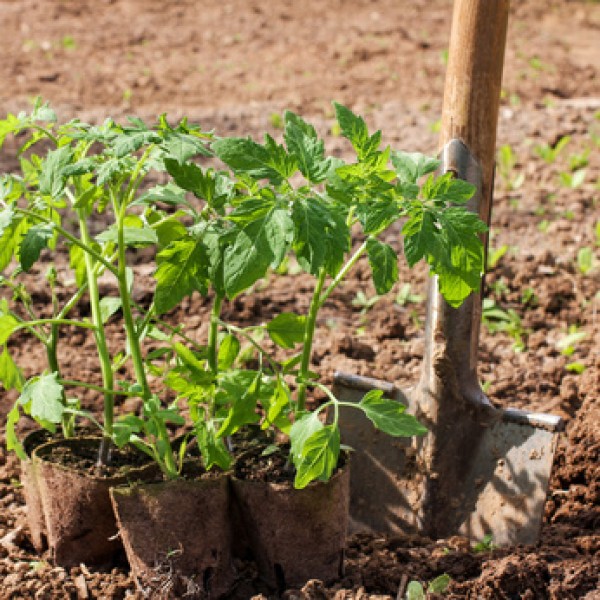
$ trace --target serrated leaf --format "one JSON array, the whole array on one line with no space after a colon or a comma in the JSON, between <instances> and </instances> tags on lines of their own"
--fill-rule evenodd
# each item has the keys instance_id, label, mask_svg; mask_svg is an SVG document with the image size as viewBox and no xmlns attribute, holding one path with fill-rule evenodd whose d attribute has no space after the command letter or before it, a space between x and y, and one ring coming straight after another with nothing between
<instances>
[{"instance_id":1,"label":"serrated leaf","mask_svg":"<svg viewBox=\"0 0 600 600\"><path fill-rule=\"evenodd\" d=\"M217 434L218 438L232 435L242 426L258 422L260 418L256 411L261 382L261 373L253 374L253 379L248 385L247 380L248 374L241 372L231 374L227 382L222 382L222 385L228 395L228 398L231 403L229 410Z\"/></svg>"},{"instance_id":2,"label":"serrated leaf","mask_svg":"<svg viewBox=\"0 0 600 600\"><path fill-rule=\"evenodd\" d=\"M102 323L106 323L110 318L112 316L121 308L122 302L120 297L107 297L109 296L101 298L100 303L100 310Z\"/></svg>"},{"instance_id":3,"label":"serrated leaf","mask_svg":"<svg viewBox=\"0 0 600 600\"><path fill-rule=\"evenodd\" d=\"M157 282L154 301L157 314L162 314L175 306L186 296L191 295L195 290L205 294L207 290L207 276L208 260L205 248L202 244L190 239L175 241L157 255L157 270L154 275Z\"/></svg>"},{"instance_id":4,"label":"serrated leaf","mask_svg":"<svg viewBox=\"0 0 600 600\"><path fill-rule=\"evenodd\" d=\"M298 343L303 342L306 326L306 317L291 313L281 313L267 324L267 330L272 340L282 348L291 349Z\"/></svg>"},{"instance_id":5,"label":"serrated leaf","mask_svg":"<svg viewBox=\"0 0 600 600\"><path fill-rule=\"evenodd\" d=\"M293 223L286 209L275 207L264 216L249 223L237 232L232 242L225 251L223 276L227 296L231 299L254 284L257 280L264 276L269 266L276 268L282 261L291 243L293 236Z\"/></svg>"},{"instance_id":6,"label":"serrated leaf","mask_svg":"<svg viewBox=\"0 0 600 600\"><path fill-rule=\"evenodd\" d=\"M48 246L54 235L54 227L50 224L41 224L30 227L27 231L21 242L19 249L19 258L21 267L24 271L28 271L39 258L41 251Z\"/></svg>"},{"instance_id":7,"label":"serrated leaf","mask_svg":"<svg viewBox=\"0 0 600 600\"><path fill-rule=\"evenodd\" d=\"M314 127L292 112L286 111L284 115L285 127L284 138L289 151L295 158L304 177L312 183L319 183L325 179L332 164L332 158L325 158L324 142L319 140Z\"/></svg>"},{"instance_id":8,"label":"serrated leaf","mask_svg":"<svg viewBox=\"0 0 600 600\"><path fill-rule=\"evenodd\" d=\"M114 153L117 158L121 158L134 153L144 145L160 143L162 139L160 135L153 131L137 131L129 131L115 137L111 144Z\"/></svg>"},{"instance_id":9,"label":"serrated leaf","mask_svg":"<svg viewBox=\"0 0 600 600\"><path fill-rule=\"evenodd\" d=\"M63 171L72 159L73 151L70 146L64 146L58 149L48 152L48 153L42 164L42 169L39 179L39 189L41 194L54 197L58 197L63 193L65 185L65 177Z\"/></svg>"},{"instance_id":10,"label":"serrated leaf","mask_svg":"<svg viewBox=\"0 0 600 600\"><path fill-rule=\"evenodd\" d=\"M8 339L16 329L19 325L19 321L14 317L10 314L4 314L0 316L0 345L4 345Z\"/></svg>"},{"instance_id":11,"label":"serrated leaf","mask_svg":"<svg viewBox=\"0 0 600 600\"><path fill-rule=\"evenodd\" d=\"M167 169L170 174L174 179L176 184L182 188L193 193L196 197L204 199L210 204L215 194L215 180L208 172L206 173L198 166L193 163L186 163L182 164L175 160L166 158L164 162Z\"/></svg>"},{"instance_id":12,"label":"serrated leaf","mask_svg":"<svg viewBox=\"0 0 600 600\"><path fill-rule=\"evenodd\" d=\"M295 227L294 251L301 267L313 275L317 276L320 270L324 265L329 275L335 276L344 261L344 257L350 246L350 232L342 214L333 207L328 206L317 199L304 198L294 202L292 216Z\"/></svg>"},{"instance_id":13,"label":"serrated leaf","mask_svg":"<svg viewBox=\"0 0 600 600\"><path fill-rule=\"evenodd\" d=\"M0 356L0 382L6 390L16 389L17 391L21 391L24 383L24 378L21 371L15 363L12 358L6 347L5 346Z\"/></svg>"},{"instance_id":14,"label":"serrated leaf","mask_svg":"<svg viewBox=\"0 0 600 600\"><path fill-rule=\"evenodd\" d=\"M364 233L368 235L377 235L386 229L400 217L400 210L397 203L394 199L384 197L370 201L361 203L357 207L357 213L363 228Z\"/></svg>"},{"instance_id":15,"label":"serrated leaf","mask_svg":"<svg viewBox=\"0 0 600 600\"><path fill-rule=\"evenodd\" d=\"M78 176L91 173L95 170L96 163L95 159L91 158L85 158L75 162L67 165L62 169L62 173L63 177Z\"/></svg>"},{"instance_id":16,"label":"serrated leaf","mask_svg":"<svg viewBox=\"0 0 600 600\"><path fill-rule=\"evenodd\" d=\"M219 158L236 172L247 173L252 177L258 179L268 179L274 183L278 183L283 179L289 178L296 170L296 161L294 157L290 156L282 146L276 144L270 136L265 135L265 145L261 145L249 138L223 138L213 143L212 148Z\"/></svg>"},{"instance_id":17,"label":"serrated leaf","mask_svg":"<svg viewBox=\"0 0 600 600\"><path fill-rule=\"evenodd\" d=\"M219 346L218 354L217 358L218 368L219 371L225 371L231 367L239 354L241 346L237 337L231 334L224 337Z\"/></svg>"},{"instance_id":18,"label":"serrated leaf","mask_svg":"<svg viewBox=\"0 0 600 600\"><path fill-rule=\"evenodd\" d=\"M148 226L138 227L133 227L125 226L123 230L125 246L138 246L153 245L158 243L158 238L155 230ZM101 243L111 242L118 243L118 231L115 225L96 236L96 240Z\"/></svg>"},{"instance_id":19,"label":"serrated leaf","mask_svg":"<svg viewBox=\"0 0 600 600\"><path fill-rule=\"evenodd\" d=\"M28 459L28 457L23 446L20 442L17 436L15 427L19 420L20 416L18 401L7 414L6 431L6 444L7 450L15 452L20 460L24 461Z\"/></svg>"},{"instance_id":20,"label":"serrated leaf","mask_svg":"<svg viewBox=\"0 0 600 600\"><path fill-rule=\"evenodd\" d=\"M307 440L316 432L324 427L323 423L320 420L317 412L311 412L296 419L290 430L291 453L293 462L300 461L302 456L302 450Z\"/></svg>"},{"instance_id":21,"label":"serrated leaf","mask_svg":"<svg viewBox=\"0 0 600 600\"><path fill-rule=\"evenodd\" d=\"M185 198L185 191L178 186L171 182L164 185L159 185L155 186L142 195L136 200L136 204L147 204L157 202L161 202L170 206L178 206L183 205L187 206L187 202Z\"/></svg>"},{"instance_id":22,"label":"serrated leaf","mask_svg":"<svg viewBox=\"0 0 600 600\"><path fill-rule=\"evenodd\" d=\"M300 463L296 463L297 470L294 482L294 487L298 489L304 489L311 481L318 480L326 481L330 478L337 465L340 451L340 435L339 428L335 425L328 425L323 427L311 435L305 442L302 449L302 457Z\"/></svg>"},{"instance_id":23,"label":"serrated leaf","mask_svg":"<svg viewBox=\"0 0 600 600\"><path fill-rule=\"evenodd\" d=\"M206 149L203 141L195 136L178 132L170 132L166 137L161 146L167 156L182 164L191 158L198 155L206 156L210 156L210 152Z\"/></svg>"},{"instance_id":24,"label":"serrated leaf","mask_svg":"<svg viewBox=\"0 0 600 600\"><path fill-rule=\"evenodd\" d=\"M57 373L47 374L28 380L24 386L18 401L20 405L25 406L28 412L34 419L54 423L60 423L65 409L63 402L63 387L57 380Z\"/></svg>"},{"instance_id":25,"label":"serrated leaf","mask_svg":"<svg viewBox=\"0 0 600 600\"><path fill-rule=\"evenodd\" d=\"M215 465L224 470L230 469L232 458L226 447L222 438L218 437L210 425L203 421L198 421L194 426L195 432L205 468L209 470Z\"/></svg>"},{"instance_id":26,"label":"serrated leaf","mask_svg":"<svg viewBox=\"0 0 600 600\"><path fill-rule=\"evenodd\" d=\"M440 166L440 160L429 157L417 152L413 153L400 151L396 151L391 153L391 161L395 168L399 179L403 183L414 184L424 175L434 172Z\"/></svg>"},{"instance_id":27,"label":"serrated leaf","mask_svg":"<svg viewBox=\"0 0 600 600\"><path fill-rule=\"evenodd\" d=\"M342 135L349 140L358 152L365 146L369 138L368 130L365 122L363 118L354 114L350 109L338 103L334 103L336 117L341 130Z\"/></svg>"},{"instance_id":28,"label":"serrated leaf","mask_svg":"<svg viewBox=\"0 0 600 600\"><path fill-rule=\"evenodd\" d=\"M389 245L374 238L368 238L367 243L367 250L369 263L372 271L373 280L377 294L382 295L390 291L393 286L398 280L398 259L395 250Z\"/></svg>"},{"instance_id":29,"label":"serrated leaf","mask_svg":"<svg viewBox=\"0 0 600 600\"><path fill-rule=\"evenodd\" d=\"M403 404L397 401L383 398L383 392L380 390L370 390L363 398L357 406L362 409L366 416L371 420L375 427L388 434L395 437L409 437L426 434L428 430L424 426L419 423L415 417L405 412L406 408Z\"/></svg>"}]
</instances>

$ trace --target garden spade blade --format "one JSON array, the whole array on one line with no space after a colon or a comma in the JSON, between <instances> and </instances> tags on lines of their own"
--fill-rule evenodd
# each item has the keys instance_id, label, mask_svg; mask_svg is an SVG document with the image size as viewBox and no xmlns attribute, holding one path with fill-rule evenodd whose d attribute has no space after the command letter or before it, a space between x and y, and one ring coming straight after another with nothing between
<instances>
[{"instance_id":1,"label":"garden spade blade","mask_svg":"<svg viewBox=\"0 0 600 600\"><path fill-rule=\"evenodd\" d=\"M334 394L344 401L359 401L369 389L382 389L388 397L403 403L430 431L425 437L406 440L392 438L374 430L359 410L345 409L340 418L343 442L355 449L351 480L351 528L381 532L419 531L436 539L460 533L476 541L490 534L495 544L534 543L538 537L558 432L564 427L561 418L513 409L501 410L494 407L480 388L477 373L478 342L481 317L481 294L471 294L459 309L450 307L440 295L436 278L432 276L428 293L424 356L419 383L404 391L386 382L336 373ZM473 184L477 190L468 207L489 223L491 210L496 130L509 1L455 0L441 130L441 169Z\"/></svg>"}]
</instances>

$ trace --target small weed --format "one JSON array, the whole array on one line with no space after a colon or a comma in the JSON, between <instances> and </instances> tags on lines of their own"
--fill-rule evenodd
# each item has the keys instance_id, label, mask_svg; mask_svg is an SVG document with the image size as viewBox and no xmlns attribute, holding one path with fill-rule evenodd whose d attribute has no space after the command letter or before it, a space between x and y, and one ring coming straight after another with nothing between
<instances>
[{"instance_id":1,"label":"small weed","mask_svg":"<svg viewBox=\"0 0 600 600\"><path fill-rule=\"evenodd\" d=\"M574 153L570 155L568 159L569 167L571 171L576 171L583 168L587 167L589 164L589 160L590 150L586 149L579 153Z\"/></svg>"},{"instance_id":2,"label":"small weed","mask_svg":"<svg viewBox=\"0 0 600 600\"><path fill-rule=\"evenodd\" d=\"M65 35L60 41L60 45L63 49L68 50L74 50L76 47L76 43L73 37L69 35Z\"/></svg>"},{"instance_id":3,"label":"small weed","mask_svg":"<svg viewBox=\"0 0 600 600\"><path fill-rule=\"evenodd\" d=\"M586 275L595 268L595 261L593 252L591 247L586 247L579 248L577 256L577 267L580 273Z\"/></svg>"},{"instance_id":4,"label":"small weed","mask_svg":"<svg viewBox=\"0 0 600 600\"><path fill-rule=\"evenodd\" d=\"M538 296L537 295L532 287L527 287L522 291L521 296L521 304L525 306L530 307L537 306L539 302Z\"/></svg>"},{"instance_id":5,"label":"small weed","mask_svg":"<svg viewBox=\"0 0 600 600\"><path fill-rule=\"evenodd\" d=\"M509 287L506 282L505 278L501 278L497 280L488 284L489 289L492 291L495 296L500 296L504 293L509 292Z\"/></svg>"},{"instance_id":6,"label":"small weed","mask_svg":"<svg viewBox=\"0 0 600 600\"><path fill-rule=\"evenodd\" d=\"M567 334L560 339L556 344L556 348L563 356L572 356L576 350L579 343L587 337L587 332L580 329L580 327L576 325L570 325L567 331Z\"/></svg>"},{"instance_id":7,"label":"small weed","mask_svg":"<svg viewBox=\"0 0 600 600\"><path fill-rule=\"evenodd\" d=\"M495 550L498 546L493 543L493 536L490 534L486 534L481 541L472 546L472 552L477 553L487 552Z\"/></svg>"},{"instance_id":8,"label":"small weed","mask_svg":"<svg viewBox=\"0 0 600 600\"><path fill-rule=\"evenodd\" d=\"M519 189L524 183L524 173L515 173L514 169L517 164L517 159L512 148L508 143L499 148L497 155L497 170L507 190L512 191Z\"/></svg>"},{"instance_id":9,"label":"small weed","mask_svg":"<svg viewBox=\"0 0 600 600\"><path fill-rule=\"evenodd\" d=\"M445 594L451 581L451 577L447 574L443 574L430 581L425 592L423 585L418 581L414 580L409 583L407 587L405 596L406 600L425 600L429 594Z\"/></svg>"},{"instance_id":10,"label":"small weed","mask_svg":"<svg viewBox=\"0 0 600 600\"><path fill-rule=\"evenodd\" d=\"M562 186L572 189L576 189L580 187L584 182L586 177L586 168L582 168L571 172L564 171L559 174L559 179Z\"/></svg>"},{"instance_id":11,"label":"small weed","mask_svg":"<svg viewBox=\"0 0 600 600\"><path fill-rule=\"evenodd\" d=\"M359 307L361 308L361 314L366 314L375 304L380 298L380 296L376 295L369 297L360 289L352 301L352 306Z\"/></svg>"},{"instance_id":12,"label":"small weed","mask_svg":"<svg viewBox=\"0 0 600 600\"><path fill-rule=\"evenodd\" d=\"M494 269L497 265L503 256L508 252L509 246L505 244L497 248L488 248L487 263L488 269Z\"/></svg>"},{"instance_id":13,"label":"small weed","mask_svg":"<svg viewBox=\"0 0 600 600\"><path fill-rule=\"evenodd\" d=\"M429 124L429 128L432 133L439 133L441 129L441 119L439 119Z\"/></svg>"},{"instance_id":14,"label":"small weed","mask_svg":"<svg viewBox=\"0 0 600 600\"><path fill-rule=\"evenodd\" d=\"M573 362L566 365L565 368L568 371L575 374L581 374L586 370L586 366L583 363L579 362Z\"/></svg>"},{"instance_id":15,"label":"small weed","mask_svg":"<svg viewBox=\"0 0 600 600\"><path fill-rule=\"evenodd\" d=\"M340 125L336 122L334 123L333 123L330 129L331 135L334 137L340 137L341 135L341 129Z\"/></svg>"},{"instance_id":16,"label":"small weed","mask_svg":"<svg viewBox=\"0 0 600 600\"><path fill-rule=\"evenodd\" d=\"M513 339L514 343L513 348L517 351L523 351L526 347L525 338L528 332L523 326L521 318L515 310L511 309L505 310L499 307L492 298L487 298L483 300L482 321L490 333L503 332Z\"/></svg>"},{"instance_id":17,"label":"small weed","mask_svg":"<svg viewBox=\"0 0 600 600\"><path fill-rule=\"evenodd\" d=\"M401 306L405 306L408 304L417 304L423 302L423 296L419 294L412 294L411 287L410 283L404 283L401 287L398 293L395 298L395 303Z\"/></svg>"},{"instance_id":18,"label":"small weed","mask_svg":"<svg viewBox=\"0 0 600 600\"><path fill-rule=\"evenodd\" d=\"M594 231L595 229L595 244L596 246L600 246L600 220L598 220L595 224Z\"/></svg>"},{"instance_id":19,"label":"small weed","mask_svg":"<svg viewBox=\"0 0 600 600\"><path fill-rule=\"evenodd\" d=\"M548 164L553 164L563 149L569 144L571 137L569 136L562 136L554 146L547 144L541 144L534 147L534 152L544 160Z\"/></svg>"}]
</instances>

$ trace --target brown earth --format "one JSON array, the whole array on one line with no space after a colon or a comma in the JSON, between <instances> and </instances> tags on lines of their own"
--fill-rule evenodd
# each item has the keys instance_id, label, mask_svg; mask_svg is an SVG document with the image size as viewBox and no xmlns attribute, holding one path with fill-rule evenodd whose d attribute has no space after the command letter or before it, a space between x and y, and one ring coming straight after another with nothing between
<instances>
[{"instance_id":1,"label":"brown earth","mask_svg":"<svg viewBox=\"0 0 600 600\"><path fill-rule=\"evenodd\" d=\"M445 572L452 576L447 598L591 599L600 597L600 455L600 322L599 156L600 132L600 4L581 0L520 0L511 11L498 144L510 145L516 162L505 174L499 165L492 223L492 249L508 248L487 277L487 295L503 309L516 311L512 335L481 329L480 376L492 401L500 407L513 406L562 415L569 423L559 446L547 501L541 539L537 545L474 552L464 539L429 540L418 536L355 536L349 540L345 577L331 587L312 580L300 591L288 590L285 598L401 598L409 580L426 582ZM385 140L397 148L435 152L452 3L448 0L378 0L287 1L227 0L216 2L137 0L0 0L0 17L4 32L0 54L0 112L27 110L29 97L42 94L64 118L100 119L133 114L151 118L164 111L173 116L185 115L220 132L256 135L265 129L279 134L277 116L285 108L295 109L318 126L332 150L344 153L344 143L332 133L331 99L344 102L364 115L371 129L382 128ZM331 300L320 323L314 361L328 382L336 369L378 377L401 384L415 380L423 351L423 303L385 297L368 310L352 304L359 290L372 297L367 265L360 264L347 284ZM121 598L136 592L125 568L108 573L89 571L84 565L68 571L51 566L48 556L36 556L29 541L16 460L0 445L0 598ZM242 324L263 321L272 310L306 308L311 287L301 275L295 275L294 285L276 283L235 301L225 310ZM68 330L60 351L82 378L98 376L90 339ZM193 296L171 318L185 323L188 334L201 339L206 333L207 302ZM32 373L43 360L40 351L25 337L15 340L13 349ZM537 145L553 145L566 134L572 139L554 163L546 163L536 152ZM588 334L568 357L556 345L572 325ZM574 189L559 181L579 160L588 161L584 183ZM151 267L139 264L138 300L149 299L152 290ZM424 294L425 273L400 270L412 294ZM584 274L576 258L581 247L592 248L595 265ZM1 171L14 167L13 146L8 143L0 153ZM39 276L35 302L41 306L50 299ZM0 395L0 413L4 414L14 397ZM118 320L110 328L115 340L123 335ZM94 398L82 398L93 409Z\"/></svg>"}]
</instances>

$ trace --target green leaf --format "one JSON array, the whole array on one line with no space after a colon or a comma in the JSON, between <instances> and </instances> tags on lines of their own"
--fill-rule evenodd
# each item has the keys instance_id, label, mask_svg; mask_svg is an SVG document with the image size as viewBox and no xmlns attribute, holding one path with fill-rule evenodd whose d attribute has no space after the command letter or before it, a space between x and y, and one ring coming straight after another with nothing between
<instances>
[{"instance_id":1,"label":"green leaf","mask_svg":"<svg viewBox=\"0 0 600 600\"><path fill-rule=\"evenodd\" d=\"M185 196L185 191L178 186L171 182L164 185L159 185L155 186L142 195L137 199L136 203L141 204L148 204L156 202L161 202L170 206L188 205Z\"/></svg>"},{"instance_id":2,"label":"green leaf","mask_svg":"<svg viewBox=\"0 0 600 600\"><path fill-rule=\"evenodd\" d=\"M80 176L86 174L92 173L94 171L96 164L96 160L92 158L85 158L70 164L66 165L62 170L62 174L65 178L72 176Z\"/></svg>"},{"instance_id":3,"label":"green leaf","mask_svg":"<svg viewBox=\"0 0 600 600\"><path fill-rule=\"evenodd\" d=\"M298 343L303 342L306 326L306 317L290 313L281 313L267 324L267 330L272 340L282 348L291 349Z\"/></svg>"},{"instance_id":4,"label":"green leaf","mask_svg":"<svg viewBox=\"0 0 600 600\"><path fill-rule=\"evenodd\" d=\"M55 198L61 196L64 190L66 179L63 170L70 162L74 153L70 146L64 146L58 149L48 152L48 153L42 164L42 169L39 180L39 189L41 194L51 196Z\"/></svg>"},{"instance_id":5,"label":"green leaf","mask_svg":"<svg viewBox=\"0 0 600 600\"><path fill-rule=\"evenodd\" d=\"M186 163L182 164L173 159L165 159L165 165L168 171L174 179L176 184L182 188L193 193L196 197L204 199L210 204L215 196L215 179L211 176L209 172L204 173L201 168L193 163Z\"/></svg>"},{"instance_id":6,"label":"green leaf","mask_svg":"<svg viewBox=\"0 0 600 600\"><path fill-rule=\"evenodd\" d=\"M451 581L451 577L447 574L442 574L430 582L428 586L428 593L441 594L446 593L448 587Z\"/></svg>"},{"instance_id":7,"label":"green leaf","mask_svg":"<svg viewBox=\"0 0 600 600\"><path fill-rule=\"evenodd\" d=\"M296 170L296 161L294 157L287 154L284 148L276 143L270 136L265 135L265 146L259 144L248 138L223 138L213 143L212 148L219 158L228 165L237 173L247 173L255 179L268 179L274 183L278 183L283 179L289 178Z\"/></svg>"},{"instance_id":8,"label":"green leaf","mask_svg":"<svg viewBox=\"0 0 600 600\"><path fill-rule=\"evenodd\" d=\"M295 158L304 177L312 183L319 183L325 179L332 164L332 158L325 158L324 142L318 138L314 127L292 112L286 111L284 116L285 124L284 138L289 151Z\"/></svg>"},{"instance_id":9,"label":"green leaf","mask_svg":"<svg viewBox=\"0 0 600 600\"><path fill-rule=\"evenodd\" d=\"M395 250L389 245L374 238L368 238L367 243L367 250L369 262L372 272L373 280L377 294L381 295L389 292L398 279L398 259Z\"/></svg>"},{"instance_id":10,"label":"green leaf","mask_svg":"<svg viewBox=\"0 0 600 600\"><path fill-rule=\"evenodd\" d=\"M244 385L247 380L247 374L240 375L236 380L235 372L228 381L229 385L221 383L231 402L230 409L217 434L218 438L232 435L241 427L245 425L258 422L260 418L256 411L261 382L261 373L254 374L251 383ZM241 374L244 372L237 372Z\"/></svg>"},{"instance_id":11,"label":"green leaf","mask_svg":"<svg viewBox=\"0 0 600 600\"><path fill-rule=\"evenodd\" d=\"M336 117L341 130L342 135L349 140L357 151L363 148L367 142L369 138L368 130L365 122L361 117L356 115L346 107L338 103L334 103Z\"/></svg>"},{"instance_id":12,"label":"green leaf","mask_svg":"<svg viewBox=\"0 0 600 600\"><path fill-rule=\"evenodd\" d=\"M403 183L414 184L422 176L435 171L440 166L440 161L434 158L428 157L420 153L411 153L400 151L394 151L391 155L391 160L396 170L399 180Z\"/></svg>"},{"instance_id":13,"label":"green leaf","mask_svg":"<svg viewBox=\"0 0 600 600\"><path fill-rule=\"evenodd\" d=\"M23 387L24 378L21 371L14 362L7 348L5 346L0 356L0 382L6 390L16 389L17 391L21 391Z\"/></svg>"},{"instance_id":14,"label":"green leaf","mask_svg":"<svg viewBox=\"0 0 600 600\"><path fill-rule=\"evenodd\" d=\"M316 432L325 427L320 420L317 412L311 412L296 419L290 431L291 453L293 462L301 461L302 455L302 451L307 440Z\"/></svg>"},{"instance_id":15,"label":"green leaf","mask_svg":"<svg viewBox=\"0 0 600 600\"><path fill-rule=\"evenodd\" d=\"M282 261L291 243L293 236L293 223L286 209L275 207L265 215L249 223L237 232L232 244L225 251L225 258L223 275L227 296L231 299L254 284L257 280L264 276L269 266L276 268Z\"/></svg>"},{"instance_id":16,"label":"green leaf","mask_svg":"<svg viewBox=\"0 0 600 600\"><path fill-rule=\"evenodd\" d=\"M327 425L314 433L306 440L302 449L302 458L299 464L296 463L297 470L294 482L295 489L303 489L313 480L320 480L325 481L330 478L337 465L340 451L340 435L339 428L335 425Z\"/></svg>"},{"instance_id":17,"label":"green leaf","mask_svg":"<svg viewBox=\"0 0 600 600\"><path fill-rule=\"evenodd\" d=\"M153 131L139 131L131 130L115 137L111 144L115 155L118 159L134 153L144 145L160 143L162 139L160 135Z\"/></svg>"},{"instance_id":18,"label":"green leaf","mask_svg":"<svg viewBox=\"0 0 600 600\"><path fill-rule=\"evenodd\" d=\"M209 470L215 465L224 470L230 469L232 458L225 445L223 439L217 436L211 424L203 421L199 421L194 424L195 431L205 468Z\"/></svg>"},{"instance_id":19,"label":"green leaf","mask_svg":"<svg viewBox=\"0 0 600 600\"><path fill-rule=\"evenodd\" d=\"M409 437L426 434L428 430L422 425L417 420L414 416L405 413L406 407L401 403L397 401L382 398L383 394L382 390L370 390L363 398L357 407L363 410L366 416L371 420L375 427L388 434L397 437Z\"/></svg>"},{"instance_id":20,"label":"green leaf","mask_svg":"<svg viewBox=\"0 0 600 600\"><path fill-rule=\"evenodd\" d=\"M140 246L153 245L158 243L158 238L155 230L148 226L136 227L126 226L123 228L124 238L124 242L126 246ZM96 236L96 240L101 243L111 242L118 243L118 231L116 225L104 231Z\"/></svg>"},{"instance_id":21,"label":"green leaf","mask_svg":"<svg viewBox=\"0 0 600 600\"><path fill-rule=\"evenodd\" d=\"M17 402L8 413L6 427L6 446L9 451L14 451L17 455L19 459L24 461L28 459L27 455L24 448L17 437L15 427L20 417L19 404Z\"/></svg>"},{"instance_id":22,"label":"green leaf","mask_svg":"<svg viewBox=\"0 0 600 600\"><path fill-rule=\"evenodd\" d=\"M166 137L161 146L168 158L171 158L182 164L191 158L198 155L205 156L210 156L210 152L205 148L204 141L192 135L178 132L170 132Z\"/></svg>"},{"instance_id":23,"label":"green leaf","mask_svg":"<svg viewBox=\"0 0 600 600\"><path fill-rule=\"evenodd\" d=\"M0 317L0 345L4 345L8 339L17 328L19 324L19 322L15 317L10 314L2 314Z\"/></svg>"},{"instance_id":24,"label":"green leaf","mask_svg":"<svg viewBox=\"0 0 600 600\"><path fill-rule=\"evenodd\" d=\"M313 275L317 275L324 265L329 275L335 276L344 262L344 257L350 246L350 231L342 213L335 208L324 203L320 199L303 198L294 202L292 216L295 227L294 249L298 262L302 268Z\"/></svg>"},{"instance_id":25,"label":"green leaf","mask_svg":"<svg viewBox=\"0 0 600 600\"><path fill-rule=\"evenodd\" d=\"M110 318L113 315L121 308L122 302L120 297L107 297L109 296L101 298L100 303L100 310L102 323L106 323Z\"/></svg>"},{"instance_id":26,"label":"green leaf","mask_svg":"<svg viewBox=\"0 0 600 600\"><path fill-rule=\"evenodd\" d=\"M168 311L178 304L185 296L190 295L195 291L199 291L204 294L207 290L207 277L208 259L204 245L191 239L184 239L172 243L157 255L157 270L154 276L157 282L154 301L157 314L162 314Z\"/></svg>"},{"instance_id":27,"label":"green leaf","mask_svg":"<svg viewBox=\"0 0 600 600\"><path fill-rule=\"evenodd\" d=\"M236 336L229 334L224 337L220 344L218 352L217 362L219 371L225 371L232 366L240 351L241 346L239 341Z\"/></svg>"},{"instance_id":28,"label":"green leaf","mask_svg":"<svg viewBox=\"0 0 600 600\"><path fill-rule=\"evenodd\" d=\"M31 267L39 258L41 251L47 247L54 234L54 227L50 224L39 224L29 228L22 240L19 250L19 258L21 267L24 271L28 271Z\"/></svg>"},{"instance_id":29,"label":"green leaf","mask_svg":"<svg viewBox=\"0 0 600 600\"><path fill-rule=\"evenodd\" d=\"M383 197L361 203L357 207L357 214L360 220L365 234L370 235L377 235L386 229L393 223L399 219L401 213L397 203L393 199Z\"/></svg>"},{"instance_id":30,"label":"green leaf","mask_svg":"<svg viewBox=\"0 0 600 600\"><path fill-rule=\"evenodd\" d=\"M64 412L65 407L63 403L63 388L57 379L57 373L47 374L28 380L24 386L18 401L20 405L26 406L27 412L35 419L53 423L60 423Z\"/></svg>"},{"instance_id":31,"label":"green leaf","mask_svg":"<svg viewBox=\"0 0 600 600\"><path fill-rule=\"evenodd\" d=\"M409 582L406 592L406 600L425 600L426 598L425 592L423 587L420 582L414 580Z\"/></svg>"}]
</instances>

